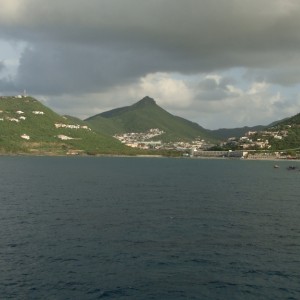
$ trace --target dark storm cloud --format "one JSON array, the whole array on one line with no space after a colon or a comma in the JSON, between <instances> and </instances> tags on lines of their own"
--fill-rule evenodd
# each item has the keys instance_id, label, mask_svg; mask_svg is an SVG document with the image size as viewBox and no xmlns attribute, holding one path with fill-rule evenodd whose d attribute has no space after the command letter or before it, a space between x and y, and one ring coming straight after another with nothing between
<instances>
[{"instance_id":1,"label":"dark storm cloud","mask_svg":"<svg viewBox=\"0 0 300 300\"><path fill-rule=\"evenodd\" d=\"M0 78L0 88L1 94L14 94L16 92L17 88L14 83L14 81L10 78L6 78L6 77L4 78Z\"/></svg>"},{"instance_id":2,"label":"dark storm cloud","mask_svg":"<svg viewBox=\"0 0 300 300\"><path fill-rule=\"evenodd\" d=\"M75 92L100 91L111 86L127 83L151 72L178 72L187 74L205 72L238 67L268 69L275 66L282 67L289 63L291 56L294 62L300 62L298 50L300 46L300 3L295 0L229 0L225 1L215 0L152 0L148 1L132 0L119 1L115 0L65 0L57 1L35 0L2 0L4 5L0 14L0 37L26 41L30 47L22 55L16 81L18 86L27 86L34 92L53 94ZM292 84L295 80L287 74L284 78L277 77L278 82L285 84L290 79ZM271 80L273 71L266 74Z\"/></svg>"},{"instance_id":3,"label":"dark storm cloud","mask_svg":"<svg viewBox=\"0 0 300 300\"><path fill-rule=\"evenodd\" d=\"M22 53L17 79L17 83L25 86L36 93L56 94L65 93L81 93L95 92L109 88L116 84L121 85L128 84L136 78L150 72L158 70L164 62L165 54L154 51L149 51L145 48L142 56L134 49L124 47L124 45L102 46L101 47L80 45L75 47L69 44L57 44L39 43L33 48L28 48Z\"/></svg>"},{"instance_id":4,"label":"dark storm cloud","mask_svg":"<svg viewBox=\"0 0 300 300\"><path fill-rule=\"evenodd\" d=\"M2 75L2 77L0 77L0 92L10 92L15 91L15 88L14 83L12 79L6 75L5 74L5 73L7 69L6 64L2 61L0 61L0 75Z\"/></svg>"}]
</instances>

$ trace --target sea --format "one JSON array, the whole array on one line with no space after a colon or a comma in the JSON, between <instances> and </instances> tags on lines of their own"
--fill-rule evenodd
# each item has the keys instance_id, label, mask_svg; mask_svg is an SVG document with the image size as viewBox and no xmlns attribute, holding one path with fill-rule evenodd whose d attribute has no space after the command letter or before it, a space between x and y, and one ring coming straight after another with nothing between
<instances>
[{"instance_id":1,"label":"sea","mask_svg":"<svg viewBox=\"0 0 300 300\"><path fill-rule=\"evenodd\" d=\"M0 299L77 299L81 300L98 299L223 299L300 299L300 165L299 161L255 161L235 159L213 159L126 157L44 157L0 156ZM291 164L297 167L294 171L286 169Z\"/></svg>"}]
</instances>

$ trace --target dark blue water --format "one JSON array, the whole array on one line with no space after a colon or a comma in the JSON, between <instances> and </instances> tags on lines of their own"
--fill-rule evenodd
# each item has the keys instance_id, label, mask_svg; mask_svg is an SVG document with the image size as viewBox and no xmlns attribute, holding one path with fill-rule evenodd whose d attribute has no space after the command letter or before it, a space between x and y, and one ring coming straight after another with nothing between
<instances>
[{"instance_id":1,"label":"dark blue water","mask_svg":"<svg viewBox=\"0 0 300 300\"><path fill-rule=\"evenodd\" d=\"M286 171L287 162L279 162L280 169L273 169L273 162L261 161L142 158L66 158L34 157L0 157L0 299L211 299L300 299L300 171Z\"/></svg>"}]
</instances>

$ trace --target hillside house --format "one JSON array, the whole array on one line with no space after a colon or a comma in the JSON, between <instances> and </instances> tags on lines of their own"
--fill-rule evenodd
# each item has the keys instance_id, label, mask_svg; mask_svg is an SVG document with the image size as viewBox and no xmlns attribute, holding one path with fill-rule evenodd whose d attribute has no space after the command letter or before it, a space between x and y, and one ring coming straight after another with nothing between
<instances>
[{"instance_id":1,"label":"hillside house","mask_svg":"<svg viewBox=\"0 0 300 300\"><path fill-rule=\"evenodd\" d=\"M20 122L19 119L13 118L7 118L9 121L19 123Z\"/></svg>"},{"instance_id":2,"label":"hillside house","mask_svg":"<svg viewBox=\"0 0 300 300\"><path fill-rule=\"evenodd\" d=\"M28 140L30 139L30 136L26 134L22 134L21 137L22 138Z\"/></svg>"},{"instance_id":3,"label":"hillside house","mask_svg":"<svg viewBox=\"0 0 300 300\"><path fill-rule=\"evenodd\" d=\"M58 135L57 137L62 140L71 140L74 138L64 135Z\"/></svg>"},{"instance_id":4,"label":"hillside house","mask_svg":"<svg viewBox=\"0 0 300 300\"><path fill-rule=\"evenodd\" d=\"M42 111L32 111L33 114L38 115L44 115L44 112Z\"/></svg>"}]
</instances>

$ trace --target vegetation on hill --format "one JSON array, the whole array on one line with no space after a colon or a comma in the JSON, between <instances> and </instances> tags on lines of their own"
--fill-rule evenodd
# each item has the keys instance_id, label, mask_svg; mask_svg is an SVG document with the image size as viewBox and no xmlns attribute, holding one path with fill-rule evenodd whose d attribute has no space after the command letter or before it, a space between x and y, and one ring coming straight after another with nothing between
<instances>
[{"instance_id":1,"label":"vegetation on hill","mask_svg":"<svg viewBox=\"0 0 300 300\"><path fill-rule=\"evenodd\" d=\"M293 117L274 122L268 126L262 129L252 127L245 136L241 137L232 137L228 139L226 143L221 146L224 149L229 149L233 150L237 149L242 150L252 150L263 151L280 152L284 154L289 154L290 157L294 157L299 156L300 146L300 114L293 116Z\"/></svg>"},{"instance_id":2,"label":"vegetation on hill","mask_svg":"<svg viewBox=\"0 0 300 300\"><path fill-rule=\"evenodd\" d=\"M105 153L114 154L128 152L132 151L115 139L107 135L94 132L82 121L71 118L60 116L33 98L29 97L18 98L14 97L0 97L0 153L16 153L49 154L55 155L66 154L77 154L88 153L92 154Z\"/></svg>"},{"instance_id":3,"label":"vegetation on hill","mask_svg":"<svg viewBox=\"0 0 300 300\"><path fill-rule=\"evenodd\" d=\"M166 147L159 150L148 150L134 149L126 146L112 136L116 134L122 134L130 132L136 132L144 133L156 127L160 133L151 137L151 141L156 139L165 142L189 141L203 139L209 142L214 142L234 136L242 140L242 144L234 144L244 149L245 143L254 143L258 148L263 145L263 149L272 151L285 149L294 150L300 149L300 114L273 123L268 126L260 126L229 129L207 130L195 123L171 114L158 106L153 99L146 97L132 105L111 110L89 118L85 121L69 116L60 116L32 97L6 97L0 96L0 153L48 155L83 154L136 155L156 155L175 156L181 155L175 149ZM248 131L252 131L248 141L241 137Z\"/></svg>"},{"instance_id":4,"label":"vegetation on hill","mask_svg":"<svg viewBox=\"0 0 300 300\"><path fill-rule=\"evenodd\" d=\"M249 127L247 126L239 128L233 128L231 129L223 128L211 131L216 137L222 140L226 140L229 138L234 137L239 138L245 135L245 133L249 132L250 131L259 131L263 130L268 127L266 126L259 125L257 126Z\"/></svg>"},{"instance_id":5,"label":"vegetation on hill","mask_svg":"<svg viewBox=\"0 0 300 300\"><path fill-rule=\"evenodd\" d=\"M278 131L285 132L285 137L282 139L278 139L274 138L270 139L269 143L272 145L272 149L276 150L285 149L300 149L300 113L288 118L287 118L281 121L277 122L268 128L268 130L278 132Z\"/></svg>"},{"instance_id":6,"label":"vegetation on hill","mask_svg":"<svg viewBox=\"0 0 300 300\"><path fill-rule=\"evenodd\" d=\"M102 132L106 132L112 135L117 134L131 132L145 132L153 128L157 128L165 132L157 138L166 142L171 141L189 141L199 137L208 140L216 140L216 138L207 130L197 124L171 114L157 105L153 99L149 97L146 97L133 105L115 109L96 115L85 120L95 131Z\"/></svg>"}]
</instances>

